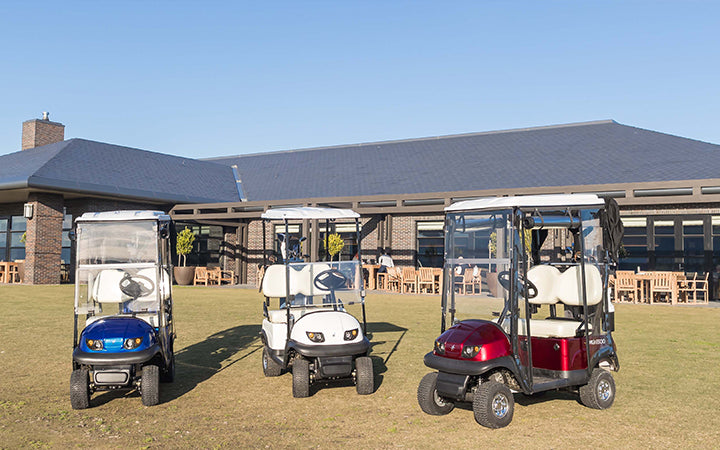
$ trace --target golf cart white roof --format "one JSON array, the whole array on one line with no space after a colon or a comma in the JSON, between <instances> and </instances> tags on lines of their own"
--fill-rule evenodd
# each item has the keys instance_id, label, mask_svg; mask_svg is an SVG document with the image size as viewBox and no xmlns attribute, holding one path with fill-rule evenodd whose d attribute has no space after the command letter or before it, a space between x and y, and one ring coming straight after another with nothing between
<instances>
[{"instance_id":1,"label":"golf cart white roof","mask_svg":"<svg viewBox=\"0 0 720 450\"><path fill-rule=\"evenodd\" d=\"M313 207L290 207L288 208L277 208L269 209L261 215L261 218L271 220L296 219L300 220L307 219L333 219L358 218L361 216L352 210L348 209Z\"/></svg>"},{"instance_id":2,"label":"golf cart white roof","mask_svg":"<svg viewBox=\"0 0 720 450\"><path fill-rule=\"evenodd\" d=\"M77 218L77 222L108 221L149 220L157 220L170 221L170 216L161 211L142 210L130 211L120 211L98 212L87 212Z\"/></svg>"},{"instance_id":3,"label":"golf cart white roof","mask_svg":"<svg viewBox=\"0 0 720 450\"><path fill-rule=\"evenodd\" d=\"M510 208L515 207L558 207L581 206L599 206L604 204L604 201L595 194L549 194L547 195L535 195L503 197L492 197L461 201L453 204L445 208L445 212L453 212L483 210L493 210Z\"/></svg>"}]
</instances>

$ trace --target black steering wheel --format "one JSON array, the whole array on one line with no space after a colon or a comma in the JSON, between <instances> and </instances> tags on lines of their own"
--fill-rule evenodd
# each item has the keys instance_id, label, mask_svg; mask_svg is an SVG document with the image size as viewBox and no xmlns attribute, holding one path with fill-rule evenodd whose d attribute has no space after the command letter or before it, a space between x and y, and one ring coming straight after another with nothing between
<instances>
[{"instance_id":1,"label":"black steering wheel","mask_svg":"<svg viewBox=\"0 0 720 450\"><path fill-rule=\"evenodd\" d=\"M119 287L122 293L134 299L147 295L154 291L155 287L154 282L148 277L141 275L137 275L133 276L125 271L123 277L119 283ZM147 285L138 281L135 280L141 280L146 282Z\"/></svg>"},{"instance_id":2,"label":"black steering wheel","mask_svg":"<svg viewBox=\"0 0 720 450\"><path fill-rule=\"evenodd\" d=\"M315 287L321 290L330 290L331 292L335 290L346 286L348 279L343 273L336 269L333 268L320 272L313 280Z\"/></svg>"},{"instance_id":3,"label":"black steering wheel","mask_svg":"<svg viewBox=\"0 0 720 450\"><path fill-rule=\"evenodd\" d=\"M522 275L518 274L518 279L520 284L518 287L521 292L524 292L525 287L527 287L529 299L535 298L538 294L537 287L533 283L533 282L527 279ZM510 271L503 271L498 274L498 281L502 287L509 291L510 289Z\"/></svg>"}]
</instances>

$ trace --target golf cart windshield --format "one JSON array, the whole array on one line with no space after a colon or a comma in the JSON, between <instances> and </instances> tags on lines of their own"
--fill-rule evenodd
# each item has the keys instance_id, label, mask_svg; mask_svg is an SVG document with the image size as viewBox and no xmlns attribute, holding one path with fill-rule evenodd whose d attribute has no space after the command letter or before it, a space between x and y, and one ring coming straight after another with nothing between
<instances>
[{"instance_id":1,"label":"golf cart windshield","mask_svg":"<svg viewBox=\"0 0 720 450\"><path fill-rule=\"evenodd\" d=\"M361 304L363 300L359 261L301 263L289 263L288 265L278 264L269 266L263 280L263 292L266 297L280 298L280 307L300 308L309 307L325 307L342 308L349 305ZM289 285L285 282L289 278Z\"/></svg>"},{"instance_id":2,"label":"golf cart windshield","mask_svg":"<svg viewBox=\"0 0 720 450\"><path fill-rule=\"evenodd\" d=\"M540 317L562 315L562 311L554 308L582 306L584 296L588 304L595 304L602 295L602 280L606 278L603 249L603 234L599 218L599 206L586 206L585 208L549 207L524 207L497 210L448 212L447 220L445 275L443 308L448 312L446 327L453 321L475 318L504 323L509 317L511 287L516 296L519 317L526 317L526 308L531 308L530 316ZM586 282L582 282L581 274L585 274ZM586 292L582 291L584 283Z\"/></svg>"},{"instance_id":3,"label":"golf cart windshield","mask_svg":"<svg viewBox=\"0 0 720 450\"><path fill-rule=\"evenodd\" d=\"M154 313L159 310L161 301L170 295L169 285L170 281L169 273L159 265L158 226L156 221L138 221L96 222L77 222L77 260L75 313L97 316L123 314Z\"/></svg>"}]
</instances>

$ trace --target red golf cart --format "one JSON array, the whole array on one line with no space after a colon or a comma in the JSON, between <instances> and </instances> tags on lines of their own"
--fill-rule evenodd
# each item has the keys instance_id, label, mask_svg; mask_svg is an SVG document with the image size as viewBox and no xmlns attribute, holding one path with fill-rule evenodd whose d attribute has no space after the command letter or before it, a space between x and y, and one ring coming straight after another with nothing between
<instances>
[{"instance_id":1,"label":"red golf cart","mask_svg":"<svg viewBox=\"0 0 720 450\"><path fill-rule=\"evenodd\" d=\"M435 341L433 350L424 356L424 364L435 371L425 375L419 385L417 396L421 410L432 415L444 415L453 410L456 402L471 402L476 422L490 428L505 427L512 421L515 392L530 395L557 389L577 391L583 405L597 409L610 408L615 398L615 385L611 372L619 369L616 345L611 334L614 328L614 310L608 296L608 277L615 264L622 231L616 203L587 194L489 198L464 201L446 207L444 280L443 284L441 334ZM472 271L479 284L480 295L461 295L458 288L466 271Z\"/></svg>"}]
</instances>

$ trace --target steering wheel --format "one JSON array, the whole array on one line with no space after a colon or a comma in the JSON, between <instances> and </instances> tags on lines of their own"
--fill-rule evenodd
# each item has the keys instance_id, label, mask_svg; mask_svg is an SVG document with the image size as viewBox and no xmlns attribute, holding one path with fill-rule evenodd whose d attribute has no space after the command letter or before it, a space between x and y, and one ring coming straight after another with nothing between
<instances>
[{"instance_id":1,"label":"steering wheel","mask_svg":"<svg viewBox=\"0 0 720 450\"><path fill-rule=\"evenodd\" d=\"M313 280L315 287L321 290L328 290L332 291L346 286L348 279L343 273L336 269L332 268L319 273Z\"/></svg>"},{"instance_id":2,"label":"steering wheel","mask_svg":"<svg viewBox=\"0 0 720 450\"><path fill-rule=\"evenodd\" d=\"M522 275L517 275L520 283L519 289L522 293L527 285L528 297L530 299L536 297L538 293L537 287L533 283L533 282L527 279ZM498 274L498 281L502 287L509 291L510 289L510 271L503 271Z\"/></svg>"},{"instance_id":3,"label":"steering wheel","mask_svg":"<svg viewBox=\"0 0 720 450\"><path fill-rule=\"evenodd\" d=\"M119 281L119 287L122 293L134 299L147 295L154 291L155 287L154 282L146 276L138 275L133 276L127 272L124 272L123 278ZM141 280L147 283L142 283L135 280Z\"/></svg>"}]
</instances>

